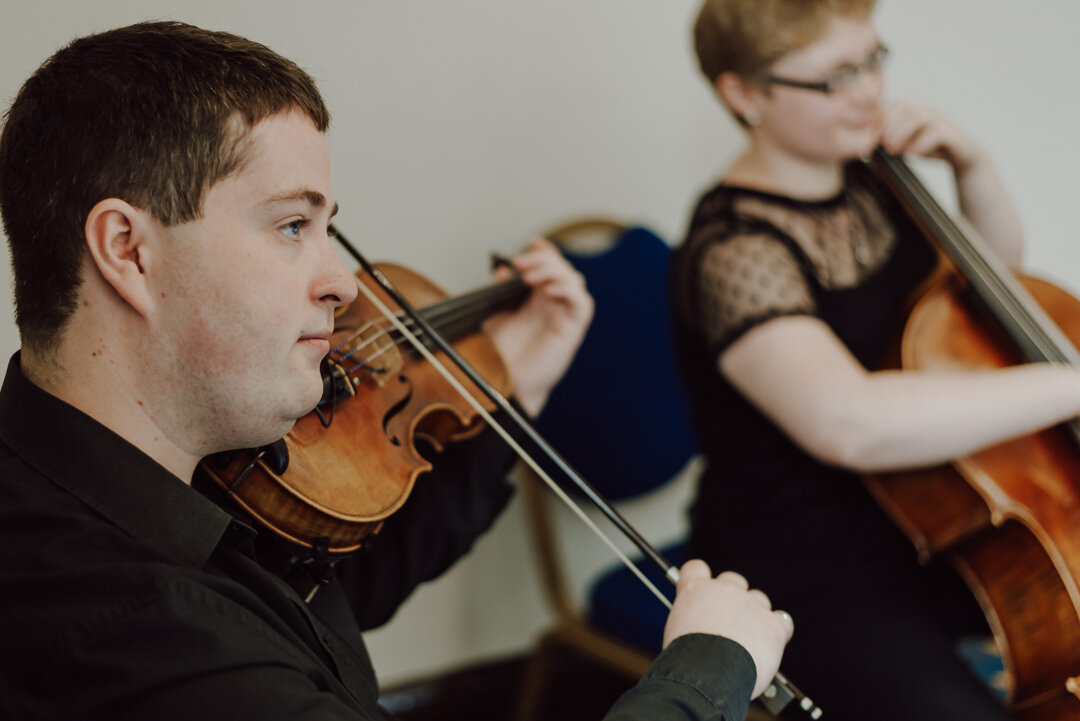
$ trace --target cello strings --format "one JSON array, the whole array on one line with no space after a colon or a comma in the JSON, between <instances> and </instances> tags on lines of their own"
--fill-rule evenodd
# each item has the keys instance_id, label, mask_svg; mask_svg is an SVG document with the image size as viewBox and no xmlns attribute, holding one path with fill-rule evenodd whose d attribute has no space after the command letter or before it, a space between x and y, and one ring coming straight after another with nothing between
<instances>
[{"instance_id":1,"label":"cello strings","mask_svg":"<svg viewBox=\"0 0 1080 721\"><path fill-rule=\"evenodd\" d=\"M889 167L913 199L917 208L921 208L937 229L953 259L964 267L964 275L979 283L986 293L995 300L998 317L1005 316L1002 320L1006 325L1011 322L1015 326L1033 336L1034 351L1040 355L1030 360L1050 360L1053 353L1052 344L1030 313L1026 313L1015 289L1009 287L1007 279L1012 275L1002 268L993 268L991 264L994 257L985 248L979 249L976 245L973 231L967 235L961 232L953 218L943 210L930 193L915 178L913 171L898 159L890 158Z\"/></svg>"},{"instance_id":2,"label":"cello strings","mask_svg":"<svg viewBox=\"0 0 1080 721\"><path fill-rule=\"evenodd\" d=\"M914 173L901 159L881 152L879 156L902 190L908 194L916 208L924 212L926 220L935 225L952 260L962 267L963 274L981 287L997 303L992 309L1003 325L1027 336L1027 343L1010 332L1016 342L1027 348L1028 360L1074 365L1080 364L1080 356L1073 345L996 255L988 249L975 231L968 226L966 234L960 227L962 219L953 219L918 180Z\"/></svg>"},{"instance_id":3,"label":"cello strings","mask_svg":"<svg viewBox=\"0 0 1080 721\"><path fill-rule=\"evenodd\" d=\"M366 285L357 280L357 285L368 298L443 377L502 438L533 471L594 534L603 541L616 556L669 610L672 603L614 543L547 473L479 402L396 316Z\"/></svg>"}]
</instances>

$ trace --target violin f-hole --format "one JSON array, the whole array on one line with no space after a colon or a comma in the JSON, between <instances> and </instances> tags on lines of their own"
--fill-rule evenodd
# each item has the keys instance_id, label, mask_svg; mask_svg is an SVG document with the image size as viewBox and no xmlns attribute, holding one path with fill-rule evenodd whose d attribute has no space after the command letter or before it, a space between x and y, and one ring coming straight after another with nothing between
<instances>
[{"instance_id":1,"label":"violin f-hole","mask_svg":"<svg viewBox=\"0 0 1080 721\"><path fill-rule=\"evenodd\" d=\"M406 393L401 399L394 403L384 415L382 421L382 428L384 433L393 445L401 447L402 443L401 439L396 434L392 434L389 430L389 426L396 416L400 414L413 398L413 386L411 380L403 374L399 374L396 380L406 387Z\"/></svg>"}]
</instances>

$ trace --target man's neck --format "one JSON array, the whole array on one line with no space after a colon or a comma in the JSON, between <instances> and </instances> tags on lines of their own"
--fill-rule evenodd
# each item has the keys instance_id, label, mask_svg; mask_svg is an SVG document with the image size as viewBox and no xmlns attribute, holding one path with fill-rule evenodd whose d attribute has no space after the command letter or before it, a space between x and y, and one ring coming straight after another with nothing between
<instances>
[{"instance_id":1,"label":"man's neck","mask_svg":"<svg viewBox=\"0 0 1080 721\"><path fill-rule=\"evenodd\" d=\"M152 405L140 399L140 383L134 366L123 361L117 348L102 343L97 350L84 350L89 346L78 342L79 331L69 328L58 350L46 358L25 347L20 355L22 372L35 385L93 418L141 450L184 482L189 484L200 457L187 452L163 431L156 419Z\"/></svg>"}]
</instances>

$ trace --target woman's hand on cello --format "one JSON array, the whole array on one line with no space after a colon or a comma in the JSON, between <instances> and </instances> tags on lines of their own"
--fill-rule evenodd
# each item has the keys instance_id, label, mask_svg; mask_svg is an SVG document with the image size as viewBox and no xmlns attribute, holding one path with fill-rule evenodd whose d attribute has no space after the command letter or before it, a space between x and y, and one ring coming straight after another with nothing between
<instances>
[{"instance_id":1,"label":"woman's hand on cello","mask_svg":"<svg viewBox=\"0 0 1080 721\"><path fill-rule=\"evenodd\" d=\"M567 369L585 334L593 314L593 302L585 287L584 278L567 261L550 241L538 237L532 239L525 253L513 260L513 265L533 291L527 301L515 311L501 313L489 319L484 326L509 369L516 399L530 415L536 416L543 406L551 390ZM498 268L496 278L504 279L510 276L509 268Z\"/></svg>"},{"instance_id":2,"label":"woman's hand on cello","mask_svg":"<svg viewBox=\"0 0 1080 721\"><path fill-rule=\"evenodd\" d=\"M936 111L922 106L900 103L886 109L883 116L882 146L889 152L896 155L907 154L944 159L951 165L956 179L961 212L1006 263L1014 267L1020 267L1023 250L1023 230L1018 214L1007 191L998 175L989 153L964 132Z\"/></svg>"},{"instance_id":3,"label":"woman's hand on cello","mask_svg":"<svg viewBox=\"0 0 1080 721\"><path fill-rule=\"evenodd\" d=\"M924 106L906 103L898 103L885 110L881 143L885 150L894 155L909 154L946 160L958 176L989 158L985 150L938 111Z\"/></svg>"},{"instance_id":4,"label":"woman's hand on cello","mask_svg":"<svg viewBox=\"0 0 1080 721\"><path fill-rule=\"evenodd\" d=\"M776 675L784 649L793 632L793 622L790 615L783 611L774 611L767 596L759 590L750 590L747 580L737 573L725 572L714 578L707 564L700 560L691 560L681 567L675 600L665 628L663 643L665 647L678 636L694 633L706 633L725 637L741 645L750 655L755 665L757 677L752 698L761 694Z\"/></svg>"}]
</instances>

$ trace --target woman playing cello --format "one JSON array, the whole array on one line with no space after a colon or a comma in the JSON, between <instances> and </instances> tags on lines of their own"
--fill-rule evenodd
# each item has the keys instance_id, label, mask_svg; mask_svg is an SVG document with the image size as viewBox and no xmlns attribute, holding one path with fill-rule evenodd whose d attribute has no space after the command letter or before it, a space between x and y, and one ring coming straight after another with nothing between
<instances>
[{"instance_id":1,"label":"woman playing cello","mask_svg":"<svg viewBox=\"0 0 1080 721\"><path fill-rule=\"evenodd\" d=\"M882 108L884 46L870 18L874 0L705 0L695 26L696 51L702 69L723 104L746 130L749 145L697 204L686 239L674 260L672 292L679 360L690 395L695 428L708 461L691 515L690 555L749 574L800 622L784 663L834 719L1007 719L1008 714L956 655L956 638L985 631L985 622L969 592L948 567L919 565L911 545L872 500L857 474L935 465L1079 415L1080 373L1037 363L986 372L870 371L899 327L905 300L932 271L936 255L859 159L881 144L888 152L942 158L953 168L962 214L1006 263L1016 267L1021 257L1021 232L1015 211L985 150L936 112L906 103ZM855 613L836 614L840 604L854 606Z\"/></svg>"}]
</instances>

